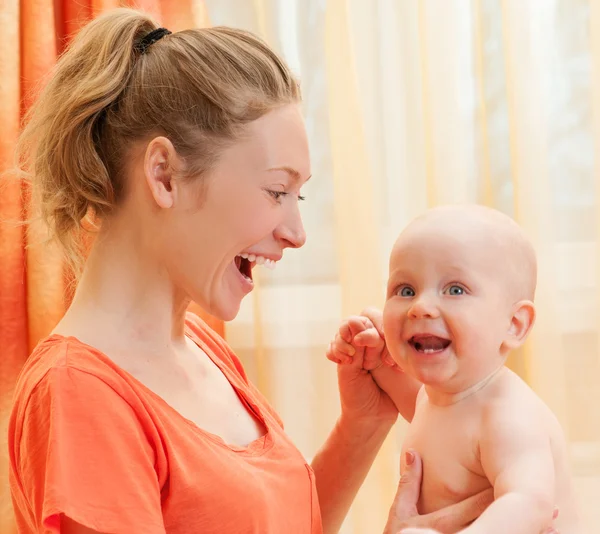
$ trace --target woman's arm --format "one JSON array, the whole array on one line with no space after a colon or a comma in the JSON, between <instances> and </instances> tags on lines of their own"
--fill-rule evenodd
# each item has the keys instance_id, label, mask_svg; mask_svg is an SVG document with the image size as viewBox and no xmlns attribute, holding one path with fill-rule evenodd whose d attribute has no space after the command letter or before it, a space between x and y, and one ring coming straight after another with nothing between
<instances>
[{"instance_id":1,"label":"woman's arm","mask_svg":"<svg viewBox=\"0 0 600 534\"><path fill-rule=\"evenodd\" d=\"M362 368L366 348L358 347L351 363L346 365L338 365L337 370L342 414L324 445L314 458L312 466L315 473L319 501L325 534L337 533L380 448L398 416L398 411L392 400L376 383L371 373ZM382 322L381 311L373 309L363 312L379 330ZM415 387L414 396L419 391Z\"/></svg>"},{"instance_id":2,"label":"woman's arm","mask_svg":"<svg viewBox=\"0 0 600 534\"><path fill-rule=\"evenodd\" d=\"M393 424L393 421L383 422L379 424L346 421L342 415L322 448L313 459L312 466L315 473L317 490L323 523L324 534L333 534L338 532L345 517L375 458Z\"/></svg>"},{"instance_id":3,"label":"woman's arm","mask_svg":"<svg viewBox=\"0 0 600 534\"><path fill-rule=\"evenodd\" d=\"M315 457L312 465L315 475L325 534L337 533L353 501L391 428L397 418L398 412L394 402L375 382L371 373L361 370L354 370L354 376L345 376L350 366L338 366L338 374L342 396L342 414L324 445ZM404 384L405 393L402 399L412 406L412 414L419 387L414 387L415 382ZM409 376L392 371L395 375L395 385ZM349 404L362 407L362 413L373 414L366 416L360 416L356 409L350 409ZM357 389L351 397L351 393L346 391L346 382ZM360 393L365 395L361 402Z\"/></svg>"}]
</instances>

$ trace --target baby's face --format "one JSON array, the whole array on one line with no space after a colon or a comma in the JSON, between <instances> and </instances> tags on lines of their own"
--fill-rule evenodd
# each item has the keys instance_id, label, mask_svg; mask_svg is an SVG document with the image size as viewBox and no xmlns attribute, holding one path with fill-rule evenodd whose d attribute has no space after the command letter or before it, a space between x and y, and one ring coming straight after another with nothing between
<instances>
[{"instance_id":1,"label":"baby's face","mask_svg":"<svg viewBox=\"0 0 600 534\"><path fill-rule=\"evenodd\" d=\"M424 383L451 393L461 391L483 379L496 369L503 361L501 346L510 327L513 302L509 283L502 267L502 254L479 232L457 234L451 225L443 229L425 224L402 234L392 251L386 303L384 310L384 331L388 348L395 361L408 373Z\"/></svg>"}]
</instances>

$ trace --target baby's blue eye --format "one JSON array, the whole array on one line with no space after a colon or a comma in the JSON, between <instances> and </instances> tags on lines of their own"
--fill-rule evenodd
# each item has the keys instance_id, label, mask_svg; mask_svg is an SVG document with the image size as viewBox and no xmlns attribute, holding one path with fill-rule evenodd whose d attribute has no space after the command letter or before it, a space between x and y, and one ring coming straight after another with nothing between
<instances>
[{"instance_id":1,"label":"baby's blue eye","mask_svg":"<svg viewBox=\"0 0 600 534\"><path fill-rule=\"evenodd\" d=\"M460 286L456 285L451 285L448 289L447 293L453 296L459 296L464 294L465 293L464 289Z\"/></svg>"},{"instance_id":2,"label":"baby's blue eye","mask_svg":"<svg viewBox=\"0 0 600 534\"><path fill-rule=\"evenodd\" d=\"M412 288L407 286L404 286L400 288L398 292L399 296L404 297L413 297L415 296L415 292Z\"/></svg>"}]
</instances>

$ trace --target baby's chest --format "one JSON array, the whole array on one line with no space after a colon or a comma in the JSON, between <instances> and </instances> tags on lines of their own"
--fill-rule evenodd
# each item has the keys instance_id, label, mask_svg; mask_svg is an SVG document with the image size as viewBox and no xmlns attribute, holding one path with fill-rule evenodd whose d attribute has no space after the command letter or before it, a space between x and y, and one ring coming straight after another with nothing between
<instances>
[{"instance_id":1,"label":"baby's chest","mask_svg":"<svg viewBox=\"0 0 600 534\"><path fill-rule=\"evenodd\" d=\"M406 458L404 452L411 449L419 453L423 462L423 478L419 512L428 513L462 500L491 486L484 473L480 463L478 445L479 438L478 427L473 419L455 417L450 413L442 417L435 411L421 410L416 413L403 445L402 472L406 467Z\"/></svg>"}]
</instances>

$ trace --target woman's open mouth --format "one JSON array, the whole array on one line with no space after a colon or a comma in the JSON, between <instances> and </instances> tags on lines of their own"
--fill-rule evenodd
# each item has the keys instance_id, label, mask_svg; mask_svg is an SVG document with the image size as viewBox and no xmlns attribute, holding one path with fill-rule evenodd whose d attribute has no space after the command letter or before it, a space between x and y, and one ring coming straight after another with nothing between
<instances>
[{"instance_id":1,"label":"woman's open mouth","mask_svg":"<svg viewBox=\"0 0 600 534\"><path fill-rule=\"evenodd\" d=\"M240 255L235 257L235 264L238 269L244 278L252 282L252 271L253 263L247 258L245 258Z\"/></svg>"},{"instance_id":2,"label":"woman's open mouth","mask_svg":"<svg viewBox=\"0 0 600 534\"><path fill-rule=\"evenodd\" d=\"M253 280L252 271L255 265L262 265L272 271L276 265L276 260L271 259L260 255L244 253L241 253L235 257L234 263L243 278L250 282Z\"/></svg>"}]
</instances>

